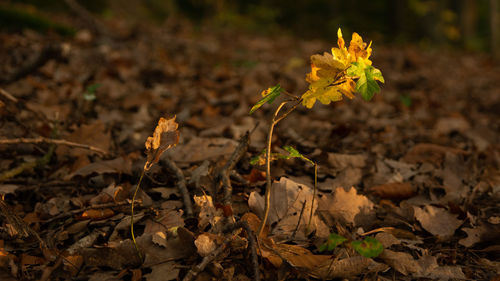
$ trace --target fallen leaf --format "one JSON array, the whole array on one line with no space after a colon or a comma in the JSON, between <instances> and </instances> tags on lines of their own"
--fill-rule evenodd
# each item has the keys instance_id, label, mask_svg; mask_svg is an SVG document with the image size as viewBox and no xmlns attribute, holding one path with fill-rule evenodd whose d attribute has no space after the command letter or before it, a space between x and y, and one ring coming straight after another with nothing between
<instances>
[{"instance_id":1,"label":"fallen leaf","mask_svg":"<svg viewBox=\"0 0 500 281\"><path fill-rule=\"evenodd\" d=\"M157 265L151 266L151 273L145 274L144 277L145 277L147 281L162 281L177 280L180 272L180 269L174 261L170 261Z\"/></svg>"},{"instance_id":2,"label":"fallen leaf","mask_svg":"<svg viewBox=\"0 0 500 281\"><path fill-rule=\"evenodd\" d=\"M213 205L212 197L207 195L197 196L196 195L193 197L195 204L201 209L199 215L198 227L202 230L206 228L210 224L212 227L214 232L222 231L224 218L223 210L219 208L215 208L214 203Z\"/></svg>"},{"instance_id":3,"label":"fallen leaf","mask_svg":"<svg viewBox=\"0 0 500 281\"><path fill-rule=\"evenodd\" d=\"M315 230L318 237L327 237L329 233L328 227L321 221L315 213L318 206L318 198L315 199L314 206L312 205L313 189L305 185L299 184L283 176L278 182L274 182L271 189L271 194L270 209L267 222L269 226L272 226L271 234L278 240L282 240L289 239L298 227L296 234L297 239L305 239L306 235ZM252 211L262 217L264 213L264 197L256 192L251 192L248 202L249 206ZM310 228L308 233L305 233L309 224L311 210L312 208L313 217L310 224ZM302 211L302 218L300 215Z\"/></svg>"},{"instance_id":4,"label":"fallen leaf","mask_svg":"<svg viewBox=\"0 0 500 281\"><path fill-rule=\"evenodd\" d=\"M307 272L309 276L323 280L327 279L342 278L351 278L356 275L380 272L384 271L388 269L387 265L376 262L372 259L361 256L356 256L352 257L346 258L339 260L335 260L331 258L320 263L316 263L313 268L311 268L309 272Z\"/></svg>"},{"instance_id":5,"label":"fallen leaf","mask_svg":"<svg viewBox=\"0 0 500 281\"><path fill-rule=\"evenodd\" d=\"M170 119L166 119L162 117L159 119L157 127L155 129L152 137L148 137L145 143L146 152L147 156L147 160L144 167L145 170L149 170L153 164L157 163L162 153L174 146L178 144L179 140L179 136L178 125L175 121L175 116Z\"/></svg>"},{"instance_id":6,"label":"fallen leaf","mask_svg":"<svg viewBox=\"0 0 500 281\"><path fill-rule=\"evenodd\" d=\"M358 195L356 189L352 186L347 193L343 187L337 187L333 195L324 196L320 201L318 211L327 213L336 219L343 223L357 225L373 219L374 215L372 212L374 205L365 195Z\"/></svg>"},{"instance_id":7,"label":"fallen leaf","mask_svg":"<svg viewBox=\"0 0 500 281\"><path fill-rule=\"evenodd\" d=\"M456 218L456 216L447 211L447 210L429 205L427 205L422 208L414 206L415 218L419 221L423 228L440 239L446 239L452 236L457 228L462 224L462 221Z\"/></svg>"},{"instance_id":8,"label":"fallen leaf","mask_svg":"<svg viewBox=\"0 0 500 281\"><path fill-rule=\"evenodd\" d=\"M79 169L65 177L66 180L69 180L76 176L86 177L95 174L123 174L132 175L132 161L126 157L120 157L110 160L104 160L91 163Z\"/></svg>"},{"instance_id":9,"label":"fallen leaf","mask_svg":"<svg viewBox=\"0 0 500 281\"><path fill-rule=\"evenodd\" d=\"M468 154L466 151L459 149L448 147L443 146L435 144L425 143L419 143L412 147L406 154L403 158L403 161L410 163L419 163L428 162L434 164L434 166L441 166L441 162L442 163L447 152L458 155L464 155Z\"/></svg>"},{"instance_id":10,"label":"fallen leaf","mask_svg":"<svg viewBox=\"0 0 500 281\"><path fill-rule=\"evenodd\" d=\"M429 278L438 280L461 279L467 279L459 266L439 266L436 257L428 256L429 255L423 256L416 260L409 254L404 252L397 252L386 249L379 257L385 261L389 265L397 271L406 276L409 275L415 278Z\"/></svg>"},{"instance_id":11,"label":"fallen leaf","mask_svg":"<svg viewBox=\"0 0 500 281\"><path fill-rule=\"evenodd\" d=\"M194 242L195 245L197 249L197 251L200 256L204 257L208 255L212 252L217 249L219 245L223 242L224 238L221 236L215 234L207 233L203 233L198 236Z\"/></svg>"}]
</instances>

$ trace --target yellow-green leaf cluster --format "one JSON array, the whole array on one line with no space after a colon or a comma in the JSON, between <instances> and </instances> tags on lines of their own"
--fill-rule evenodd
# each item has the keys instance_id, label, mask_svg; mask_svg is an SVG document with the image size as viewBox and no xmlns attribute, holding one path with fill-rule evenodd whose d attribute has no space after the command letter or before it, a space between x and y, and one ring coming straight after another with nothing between
<instances>
[{"instance_id":1,"label":"yellow-green leaf cluster","mask_svg":"<svg viewBox=\"0 0 500 281\"><path fill-rule=\"evenodd\" d=\"M316 54L311 57L311 72L307 74L306 81L310 84L307 92L302 95L302 104L308 108L311 108L317 100L324 104L341 100L345 96L352 99L357 90L362 89L354 80L359 78L359 76L352 76L348 75L348 69L355 63L366 66L371 66L372 62L369 59L372 51L371 44L365 43L359 34L353 32L349 47L345 47L345 42L342 35L341 29L339 27L338 34L337 47L333 47L330 54L325 52L323 55Z\"/></svg>"}]
</instances>

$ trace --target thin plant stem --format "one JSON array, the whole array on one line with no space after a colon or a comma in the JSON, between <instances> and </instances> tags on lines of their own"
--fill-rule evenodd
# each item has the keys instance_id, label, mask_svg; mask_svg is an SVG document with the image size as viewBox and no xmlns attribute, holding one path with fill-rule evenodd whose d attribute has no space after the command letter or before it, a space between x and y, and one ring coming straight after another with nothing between
<instances>
[{"instance_id":1,"label":"thin plant stem","mask_svg":"<svg viewBox=\"0 0 500 281\"><path fill-rule=\"evenodd\" d=\"M130 228L132 240L134 244L135 248L140 259L142 262L142 256L139 249L135 238L134 231L134 209L135 199L141 184L143 178L145 173L145 170L143 169L137 185L132 198L131 207L131 217Z\"/></svg>"},{"instance_id":2,"label":"thin plant stem","mask_svg":"<svg viewBox=\"0 0 500 281\"><path fill-rule=\"evenodd\" d=\"M314 164L314 184L313 195L311 203L311 208L310 215L307 227L306 228L306 236L309 231L313 215L313 211L317 189L317 182L318 166L317 164L313 162Z\"/></svg>"},{"instance_id":3,"label":"thin plant stem","mask_svg":"<svg viewBox=\"0 0 500 281\"><path fill-rule=\"evenodd\" d=\"M298 105L302 102L302 99L298 99L294 105L289 109L285 113L278 117L278 115L282 108L288 103L295 100L290 100L282 102L278 107L274 113L268 132L267 140L266 159L266 182L265 205L264 215L263 217L256 237L260 237L265 227L269 213L270 207L271 188L272 184L271 179L271 170L270 166L271 158L271 152L272 136L274 128L278 122L279 122L289 115L292 111L296 109Z\"/></svg>"}]
</instances>

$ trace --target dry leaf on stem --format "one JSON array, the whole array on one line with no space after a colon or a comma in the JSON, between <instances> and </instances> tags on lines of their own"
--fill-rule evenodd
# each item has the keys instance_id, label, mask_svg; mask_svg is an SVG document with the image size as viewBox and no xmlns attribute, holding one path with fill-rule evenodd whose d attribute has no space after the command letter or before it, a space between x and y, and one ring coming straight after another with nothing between
<instances>
[{"instance_id":1,"label":"dry leaf on stem","mask_svg":"<svg viewBox=\"0 0 500 281\"><path fill-rule=\"evenodd\" d=\"M149 170L153 164L157 163L162 153L168 149L178 144L179 140L179 136L178 125L175 121L175 116L170 119L160 118L154 132L152 137L148 137L146 141L145 146L147 150L147 161L144 167L145 170Z\"/></svg>"}]
</instances>

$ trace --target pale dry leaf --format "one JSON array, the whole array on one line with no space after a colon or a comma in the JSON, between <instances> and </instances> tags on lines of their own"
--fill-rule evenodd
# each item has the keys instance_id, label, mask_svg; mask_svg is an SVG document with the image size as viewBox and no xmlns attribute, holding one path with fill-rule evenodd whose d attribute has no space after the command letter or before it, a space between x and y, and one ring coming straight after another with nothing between
<instances>
[{"instance_id":1,"label":"pale dry leaf","mask_svg":"<svg viewBox=\"0 0 500 281\"><path fill-rule=\"evenodd\" d=\"M157 245L164 247L167 247L167 237L165 233L161 231L159 231L152 234L152 242L156 244Z\"/></svg>"},{"instance_id":2,"label":"pale dry leaf","mask_svg":"<svg viewBox=\"0 0 500 281\"><path fill-rule=\"evenodd\" d=\"M414 206L415 217L420 223L425 230L436 236L440 239L446 239L452 236L457 228L462 224L461 220L457 219L457 216L452 214L446 210L441 208L436 207L429 205L427 205L422 208Z\"/></svg>"},{"instance_id":3,"label":"pale dry leaf","mask_svg":"<svg viewBox=\"0 0 500 281\"><path fill-rule=\"evenodd\" d=\"M324 280L326 279L343 278L351 278L357 275L364 274L380 272L387 270L389 268L387 265L377 262L372 259L361 256L355 256L339 260L335 260L331 258L315 265L307 274L312 277Z\"/></svg>"},{"instance_id":4,"label":"pale dry leaf","mask_svg":"<svg viewBox=\"0 0 500 281\"><path fill-rule=\"evenodd\" d=\"M211 196L206 195L196 196L193 197L196 207L197 205L200 209L198 227L203 230L209 225L211 225L214 232L222 231L223 224L224 218L223 210L215 208L214 204Z\"/></svg>"},{"instance_id":5,"label":"pale dry leaf","mask_svg":"<svg viewBox=\"0 0 500 281\"><path fill-rule=\"evenodd\" d=\"M166 119L162 117L159 119L157 127L155 129L152 137L148 137L145 143L145 147L147 151L147 161L144 167L145 170L149 170L153 164L157 163L162 153L174 146L178 144L179 140L179 136L178 125L175 121L175 116L170 119Z\"/></svg>"},{"instance_id":6,"label":"pale dry leaf","mask_svg":"<svg viewBox=\"0 0 500 281\"><path fill-rule=\"evenodd\" d=\"M199 255L203 257L205 257L218 248L219 242L217 240L223 240L223 238L217 235L208 233L203 233L198 236L194 242L197 249Z\"/></svg>"},{"instance_id":7,"label":"pale dry leaf","mask_svg":"<svg viewBox=\"0 0 500 281\"><path fill-rule=\"evenodd\" d=\"M347 193L343 187L337 187L333 195L325 196L320 200L320 204L318 210L330 214L330 215L343 223L357 225L357 222L365 221L374 216L372 212L374 205L365 195L358 195L356 189L352 186Z\"/></svg>"},{"instance_id":8,"label":"pale dry leaf","mask_svg":"<svg viewBox=\"0 0 500 281\"><path fill-rule=\"evenodd\" d=\"M421 257L417 260L413 258L410 254L403 252L397 252L385 249L379 257L390 266L397 271L406 276L409 275L415 278L430 278L436 280L463 279L467 279L463 273L461 268L457 266L439 266L436 257L426 255Z\"/></svg>"},{"instance_id":9,"label":"pale dry leaf","mask_svg":"<svg viewBox=\"0 0 500 281\"><path fill-rule=\"evenodd\" d=\"M305 239L306 235L315 230L318 237L327 237L329 233L328 228L315 214L318 204L318 198L315 199L314 206L312 206L313 189L305 185L297 183L283 176L278 182L274 182L272 186L271 193L270 209L267 222L273 226L271 233L277 240L283 240L291 237L298 225L298 230L296 233L296 239ZM249 206L252 211L262 217L264 213L264 197L256 192L251 192L248 202ZM305 233L308 224L312 207L313 216L310 226L309 233ZM302 212L302 216L299 223L300 212Z\"/></svg>"},{"instance_id":10,"label":"pale dry leaf","mask_svg":"<svg viewBox=\"0 0 500 281\"><path fill-rule=\"evenodd\" d=\"M422 267L420 265L413 257L413 256L408 253L404 252L397 252L385 249L379 256L384 262L390 266L395 270L406 276L409 274L422 271Z\"/></svg>"}]
</instances>

